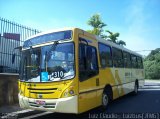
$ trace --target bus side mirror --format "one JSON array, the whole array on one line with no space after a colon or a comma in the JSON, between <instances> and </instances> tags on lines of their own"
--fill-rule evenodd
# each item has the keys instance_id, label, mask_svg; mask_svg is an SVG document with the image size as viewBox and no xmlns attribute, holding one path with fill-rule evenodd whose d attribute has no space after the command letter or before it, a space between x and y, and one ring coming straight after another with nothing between
<instances>
[{"instance_id":1,"label":"bus side mirror","mask_svg":"<svg viewBox=\"0 0 160 119\"><path fill-rule=\"evenodd\" d=\"M12 54L12 64L14 64L15 60L15 54L16 53Z\"/></svg>"}]
</instances>

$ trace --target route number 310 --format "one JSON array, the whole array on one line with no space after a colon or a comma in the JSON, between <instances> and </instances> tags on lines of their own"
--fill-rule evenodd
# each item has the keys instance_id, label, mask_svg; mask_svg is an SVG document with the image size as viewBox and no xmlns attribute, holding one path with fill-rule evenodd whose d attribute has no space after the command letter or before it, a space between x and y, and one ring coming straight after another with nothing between
<instances>
[{"instance_id":1,"label":"route number 310","mask_svg":"<svg viewBox=\"0 0 160 119\"><path fill-rule=\"evenodd\" d=\"M57 71L52 73L52 77L57 78L63 78L64 76L64 72L62 71Z\"/></svg>"}]
</instances>

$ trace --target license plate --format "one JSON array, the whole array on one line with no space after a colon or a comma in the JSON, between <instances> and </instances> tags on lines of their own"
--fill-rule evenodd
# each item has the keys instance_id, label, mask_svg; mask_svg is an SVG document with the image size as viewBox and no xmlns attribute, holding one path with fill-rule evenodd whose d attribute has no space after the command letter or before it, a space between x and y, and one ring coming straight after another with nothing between
<instances>
[{"instance_id":1,"label":"license plate","mask_svg":"<svg viewBox=\"0 0 160 119\"><path fill-rule=\"evenodd\" d=\"M40 100L36 100L36 104L41 105L45 105L45 101Z\"/></svg>"}]
</instances>

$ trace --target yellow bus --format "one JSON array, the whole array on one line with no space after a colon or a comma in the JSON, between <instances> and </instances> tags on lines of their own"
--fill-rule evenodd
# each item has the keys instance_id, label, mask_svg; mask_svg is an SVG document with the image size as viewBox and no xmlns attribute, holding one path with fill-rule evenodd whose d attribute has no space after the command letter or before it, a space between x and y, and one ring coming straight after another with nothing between
<instances>
[{"instance_id":1,"label":"yellow bus","mask_svg":"<svg viewBox=\"0 0 160 119\"><path fill-rule=\"evenodd\" d=\"M142 58L142 56L134 52L116 44L106 40L100 38L83 30L76 28L66 28L53 31L46 32L40 33L26 40L22 46L21 55L20 70L19 74L20 78L18 82L19 88L19 101L20 107L38 110L42 110L54 112L69 113L76 113L74 114L82 113L99 106L106 108L109 102L117 98L127 94L131 92L138 93L138 87L143 86L144 72Z\"/></svg>"}]
</instances>

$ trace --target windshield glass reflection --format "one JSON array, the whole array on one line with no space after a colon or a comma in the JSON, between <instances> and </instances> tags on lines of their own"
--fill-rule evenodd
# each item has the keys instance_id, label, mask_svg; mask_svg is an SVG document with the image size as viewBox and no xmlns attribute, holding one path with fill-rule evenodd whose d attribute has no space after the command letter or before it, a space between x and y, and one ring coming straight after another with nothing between
<instances>
[{"instance_id":1,"label":"windshield glass reflection","mask_svg":"<svg viewBox=\"0 0 160 119\"><path fill-rule=\"evenodd\" d=\"M24 81L33 82L44 82L59 81L64 80L71 79L75 76L74 63L74 44L72 43L65 43L61 44L56 44L52 50L53 45L43 46L43 47L30 50L27 50L23 51L22 55L21 66L20 79Z\"/></svg>"}]
</instances>

